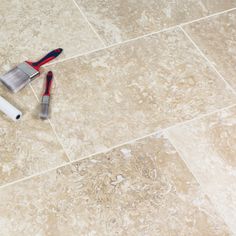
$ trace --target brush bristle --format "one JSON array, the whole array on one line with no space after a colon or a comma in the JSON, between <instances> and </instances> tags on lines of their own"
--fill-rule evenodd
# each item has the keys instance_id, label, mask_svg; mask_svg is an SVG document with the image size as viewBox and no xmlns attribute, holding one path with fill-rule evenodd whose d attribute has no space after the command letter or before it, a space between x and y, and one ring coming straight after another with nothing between
<instances>
[{"instance_id":1,"label":"brush bristle","mask_svg":"<svg viewBox=\"0 0 236 236\"><path fill-rule=\"evenodd\" d=\"M43 119L48 119L49 115L49 105L47 104L42 103L41 106L40 118Z\"/></svg>"},{"instance_id":2,"label":"brush bristle","mask_svg":"<svg viewBox=\"0 0 236 236\"><path fill-rule=\"evenodd\" d=\"M29 75L28 75L21 70L17 67L8 72L2 76L1 75L0 79L5 86L13 92L16 92L23 88L28 82L29 84L30 79Z\"/></svg>"}]
</instances>

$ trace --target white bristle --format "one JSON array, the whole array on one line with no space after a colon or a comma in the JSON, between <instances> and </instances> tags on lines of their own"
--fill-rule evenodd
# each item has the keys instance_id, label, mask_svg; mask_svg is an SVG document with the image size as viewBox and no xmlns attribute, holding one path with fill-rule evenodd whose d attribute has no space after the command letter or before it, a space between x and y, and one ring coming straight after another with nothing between
<instances>
[{"instance_id":1,"label":"white bristle","mask_svg":"<svg viewBox=\"0 0 236 236\"><path fill-rule=\"evenodd\" d=\"M21 63L15 68L11 70L4 75L0 77L0 79L6 87L8 87L11 91L16 92L20 90L24 87L34 78L38 75L39 75L39 71L26 62L22 62L24 63Z\"/></svg>"},{"instance_id":2,"label":"white bristle","mask_svg":"<svg viewBox=\"0 0 236 236\"><path fill-rule=\"evenodd\" d=\"M30 79L29 75L28 75L18 68L16 67L8 72L2 76L1 75L0 79L4 85L10 89L11 91L16 92L20 90L22 88L28 83Z\"/></svg>"},{"instance_id":3,"label":"white bristle","mask_svg":"<svg viewBox=\"0 0 236 236\"><path fill-rule=\"evenodd\" d=\"M41 104L41 108L40 117L42 119L48 119L49 113L49 105L47 104Z\"/></svg>"}]
</instances>

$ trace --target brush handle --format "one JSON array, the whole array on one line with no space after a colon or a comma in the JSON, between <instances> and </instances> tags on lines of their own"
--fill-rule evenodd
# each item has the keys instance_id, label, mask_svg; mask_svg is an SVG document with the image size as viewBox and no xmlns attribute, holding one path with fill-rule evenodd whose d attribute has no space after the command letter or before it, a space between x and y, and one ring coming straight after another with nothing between
<instances>
[{"instance_id":1,"label":"brush handle","mask_svg":"<svg viewBox=\"0 0 236 236\"><path fill-rule=\"evenodd\" d=\"M40 67L45 64L49 62L55 58L60 55L63 50L62 48L57 48L59 49L56 49L50 52L45 56L43 58L36 62L32 63L32 66L37 70L39 70Z\"/></svg>"},{"instance_id":2,"label":"brush handle","mask_svg":"<svg viewBox=\"0 0 236 236\"><path fill-rule=\"evenodd\" d=\"M45 91L43 95L44 96L50 96L50 92L53 79L53 75L52 71L49 71L47 74L46 78L46 82Z\"/></svg>"}]
</instances>

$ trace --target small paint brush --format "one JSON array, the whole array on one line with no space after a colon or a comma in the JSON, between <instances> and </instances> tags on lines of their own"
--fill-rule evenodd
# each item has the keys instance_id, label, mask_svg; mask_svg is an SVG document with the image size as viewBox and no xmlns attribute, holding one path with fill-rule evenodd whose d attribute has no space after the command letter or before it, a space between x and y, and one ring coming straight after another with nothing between
<instances>
[{"instance_id":1,"label":"small paint brush","mask_svg":"<svg viewBox=\"0 0 236 236\"><path fill-rule=\"evenodd\" d=\"M29 83L37 76L41 73L40 72L39 70L41 66L47 63L55 58L60 55L63 50L63 49L59 48L52 51L45 56L43 58L36 62L25 61L2 76L0 76L0 81L10 90L15 93L22 89L23 88Z\"/></svg>"},{"instance_id":2,"label":"small paint brush","mask_svg":"<svg viewBox=\"0 0 236 236\"><path fill-rule=\"evenodd\" d=\"M45 120L49 118L49 112L50 96L50 92L52 84L53 78L53 74L50 70L47 74L46 79L45 91L42 97L41 107L40 118Z\"/></svg>"}]
</instances>

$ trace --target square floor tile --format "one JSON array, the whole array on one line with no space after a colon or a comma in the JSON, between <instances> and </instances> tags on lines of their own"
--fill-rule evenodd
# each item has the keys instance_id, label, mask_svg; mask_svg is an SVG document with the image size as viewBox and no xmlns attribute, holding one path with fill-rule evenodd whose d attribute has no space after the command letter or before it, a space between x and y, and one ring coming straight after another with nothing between
<instances>
[{"instance_id":1,"label":"square floor tile","mask_svg":"<svg viewBox=\"0 0 236 236\"><path fill-rule=\"evenodd\" d=\"M223 236L230 235L230 231L214 210L210 202L201 191L197 183L176 152L167 140L159 135L117 148L108 153L96 156L53 171L46 174L5 188L0 191L1 198L0 205L0 222L5 226L0 228L0 235L46 235L61 236L96 235L100 236L121 235L135 236L139 235L162 236L186 235L197 236L201 235L208 236Z\"/></svg>"},{"instance_id":2,"label":"square floor tile","mask_svg":"<svg viewBox=\"0 0 236 236\"><path fill-rule=\"evenodd\" d=\"M67 162L68 160L61 146L58 142L49 123L41 121L38 116L38 103L29 87L16 94L10 94L7 90L0 86L0 95L22 111L23 115L21 120L17 122L12 121L2 113L0 113L0 185L8 183L37 173L62 164Z\"/></svg>"},{"instance_id":3,"label":"square floor tile","mask_svg":"<svg viewBox=\"0 0 236 236\"><path fill-rule=\"evenodd\" d=\"M7 70L14 64L16 64L27 59L33 60L37 60L46 53L56 48L60 47L64 49L63 56L62 54L59 59L68 57L91 50L102 47L102 44L82 16L73 1L53 0L43 0L39 1L35 0L27 1L29 0L0 0L0 7L0 72Z\"/></svg>"},{"instance_id":4,"label":"square floor tile","mask_svg":"<svg viewBox=\"0 0 236 236\"><path fill-rule=\"evenodd\" d=\"M55 73L56 85L52 92L52 121L59 137L66 149L71 159L79 158L99 152L111 147L148 134L175 124L235 103L235 97L220 78L209 67L206 62L181 31L177 30L169 32L158 34L85 56L63 62L47 67ZM42 89L42 80L38 79L31 83L39 96Z\"/></svg>"},{"instance_id":5,"label":"square floor tile","mask_svg":"<svg viewBox=\"0 0 236 236\"><path fill-rule=\"evenodd\" d=\"M168 136L179 152L196 178L197 178L205 191L217 209L234 232L236 235L236 228L235 224L236 220L236 142L236 107L231 108L197 121L192 122L187 125L176 127L168 131Z\"/></svg>"},{"instance_id":6,"label":"square floor tile","mask_svg":"<svg viewBox=\"0 0 236 236\"><path fill-rule=\"evenodd\" d=\"M231 12L230 12L204 20L188 25L184 27L185 29L190 35L197 44L215 66L216 68L233 88L234 88L236 92L236 10Z\"/></svg>"},{"instance_id":7,"label":"square floor tile","mask_svg":"<svg viewBox=\"0 0 236 236\"><path fill-rule=\"evenodd\" d=\"M76 0L76 1L101 37L109 44L115 43L130 39L138 36L157 31L182 23L200 18L206 15L236 7L236 0L219 0L215 1L211 0L187 0L189 1L183 0L141 0L137 1L131 0Z\"/></svg>"}]
</instances>

